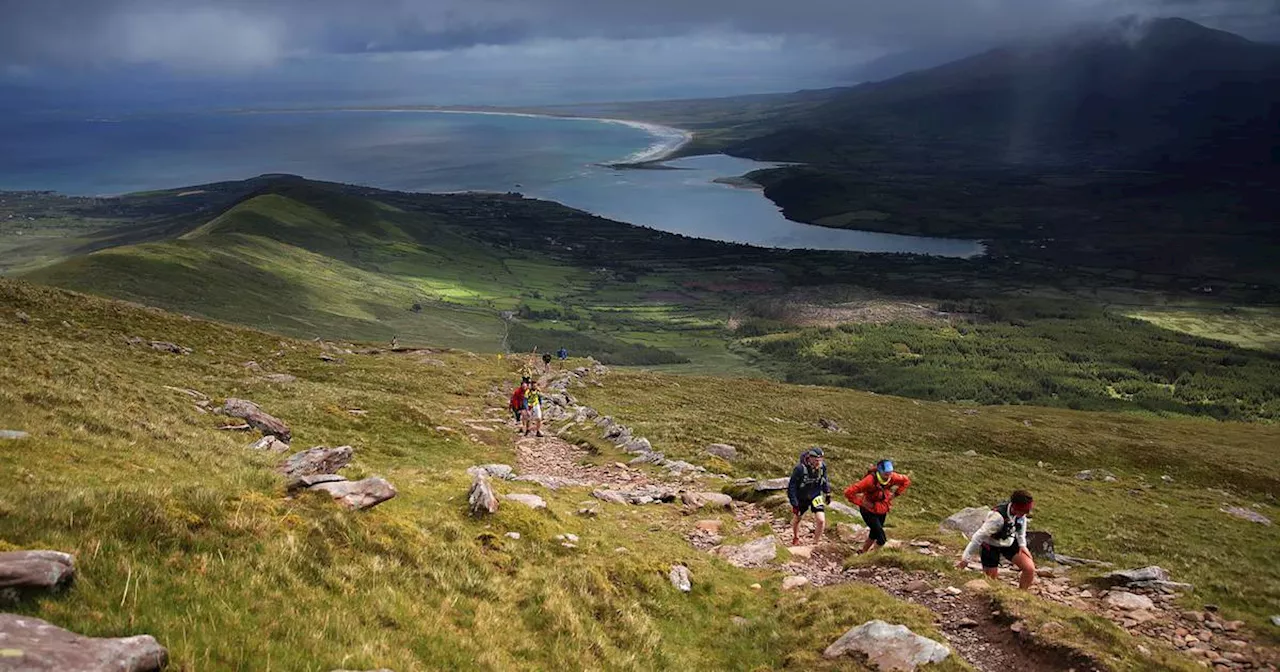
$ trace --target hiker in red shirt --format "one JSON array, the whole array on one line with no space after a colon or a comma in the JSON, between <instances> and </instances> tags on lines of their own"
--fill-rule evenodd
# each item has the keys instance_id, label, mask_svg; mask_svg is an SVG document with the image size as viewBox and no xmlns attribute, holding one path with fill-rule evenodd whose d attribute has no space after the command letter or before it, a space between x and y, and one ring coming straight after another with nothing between
<instances>
[{"instance_id":1,"label":"hiker in red shirt","mask_svg":"<svg viewBox=\"0 0 1280 672\"><path fill-rule=\"evenodd\" d=\"M525 395L530 382L529 378L525 377L512 395L509 406L517 423L522 421L524 412L527 410L527 404L525 399Z\"/></svg>"},{"instance_id":2,"label":"hiker in red shirt","mask_svg":"<svg viewBox=\"0 0 1280 672\"><path fill-rule=\"evenodd\" d=\"M869 530L867 541L859 553L865 553L871 550L873 546L884 546L887 542L887 536L884 530L885 520L892 506L892 499L906 492L911 480L906 476L895 472L892 460L880 460L870 472L861 480L848 487L844 493L850 503L858 506L861 515Z\"/></svg>"}]
</instances>

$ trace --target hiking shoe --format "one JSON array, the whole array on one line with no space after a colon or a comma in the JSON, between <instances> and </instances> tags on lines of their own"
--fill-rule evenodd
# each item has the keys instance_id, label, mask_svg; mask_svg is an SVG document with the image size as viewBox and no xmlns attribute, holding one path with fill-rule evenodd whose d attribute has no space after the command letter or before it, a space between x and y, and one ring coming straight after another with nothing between
<instances>
[{"instance_id":1,"label":"hiking shoe","mask_svg":"<svg viewBox=\"0 0 1280 672\"><path fill-rule=\"evenodd\" d=\"M541 438L543 437L542 431L541 433L540 431L536 433L536 437Z\"/></svg>"}]
</instances>

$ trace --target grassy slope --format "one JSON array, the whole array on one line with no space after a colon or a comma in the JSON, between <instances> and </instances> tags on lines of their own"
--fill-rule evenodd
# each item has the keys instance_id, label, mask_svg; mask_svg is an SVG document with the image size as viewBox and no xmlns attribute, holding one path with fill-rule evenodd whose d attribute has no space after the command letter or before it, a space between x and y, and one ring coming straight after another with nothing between
<instances>
[{"instance_id":1,"label":"grassy slope","mask_svg":"<svg viewBox=\"0 0 1280 672\"><path fill-rule=\"evenodd\" d=\"M603 412L626 418L671 457L708 460L700 449L713 441L736 444L745 456L737 465L716 464L730 473L783 475L805 446L827 445L834 480L847 485L878 458L890 457L915 480L912 490L895 511L891 527L895 536L930 533L941 519L962 507L994 504L1016 487L1028 487L1038 496L1037 526L1054 532L1060 552L1133 566L1159 564L1198 587L1187 604L1216 602L1264 629L1280 598L1280 570L1272 555L1280 540L1280 528L1245 522L1218 512L1222 504L1255 505L1272 520L1280 517L1274 498L1280 491L1280 428L1264 425L1164 419L1030 407L963 408L834 389L692 377L671 378L664 375L637 372L614 375L607 390L588 389L583 395ZM1084 469L1110 469L1120 477L1116 483L1082 482L1073 475ZM837 421L847 433L833 434L815 426L819 416Z\"/></svg>"}]
</instances>

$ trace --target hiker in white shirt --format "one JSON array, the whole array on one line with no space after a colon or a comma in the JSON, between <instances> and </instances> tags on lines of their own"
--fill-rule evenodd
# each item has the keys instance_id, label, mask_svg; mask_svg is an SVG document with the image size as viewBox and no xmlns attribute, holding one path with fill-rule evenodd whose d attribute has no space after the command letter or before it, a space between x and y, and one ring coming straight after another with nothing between
<instances>
[{"instance_id":1,"label":"hiker in white shirt","mask_svg":"<svg viewBox=\"0 0 1280 672\"><path fill-rule=\"evenodd\" d=\"M972 536L957 564L957 568L964 568L975 555L979 556L985 574L993 579L998 577L1001 558L1008 560L1021 571L1019 583L1021 589L1026 590L1035 582L1036 567L1026 543L1027 517L1033 509L1033 499L1030 493L1024 490L1019 490L1012 493L1010 500L995 507L987 516L983 524Z\"/></svg>"}]
</instances>

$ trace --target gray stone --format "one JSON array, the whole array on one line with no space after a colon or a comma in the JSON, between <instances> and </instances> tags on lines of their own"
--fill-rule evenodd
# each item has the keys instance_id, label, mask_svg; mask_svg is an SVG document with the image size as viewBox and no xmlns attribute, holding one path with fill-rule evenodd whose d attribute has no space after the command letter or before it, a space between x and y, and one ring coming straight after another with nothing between
<instances>
[{"instance_id":1,"label":"gray stone","mask_svg":"<svg viewBox=\"0 0 1280 672\"><path fill-rule=\"evenodd\" d=\"M253 428L259 430L265 435L275 435L287 443L291 442L291 430L280 420L266 413L256 404L251 401L233 398L229 398L215 412L223 415L242 419Z\"/></svg>"},{"instance_id":2,"label":"gray stone","mask_svg":"<svg viewBox=\"0 0 1280 672\"><path fill-rule=\"evenodd\" d=\"M36 618L11 614L0 614L0 669L27 672L157 672L166 666L168 653L153 637L146 635L118 638L92 638L73 633Z\"/></svg>"},{"instance_id":3,"label":"gray stone","mask_svg":"<svg viewBox=\"0 0 1280 672\"><path fill-rule=\"evenodd\" d=\"M276 435L266 435L248 447L251 449L279 453L287 452L290 448L289 444L280 440Z\"/></svg>"},{"instance_id":4,"label":"gray stone","mask_svg":"<svg viewBox=\"0 0 1280 672\"><path fill-rule=\"evenodd\" d=\"M1171 578L1167 570L1158 566L1150 566L1141 568L1113 571L1101 577L1098 581L1111 585L1128 585L1136 583L1159 581L1167 581Z\"/></svg>"},{"instance_id":5,"label":"gray stone","mask_svg":"<svg viewBox=\"0 0 1280 672\"><path fill-rule=\"evenodd\" d=\"M729 495L711 492L685 492L681 494L681 499L684 504L690 508L694 509L709 508L719 508L728 509L732 508L732 499Z\"/></svg>"},{"instance_id":6,"label":"gray stone","mask_svg":"<svg viewBox=\"0 0 1280 672\"><path fill-rule=\"evenodd\" d=\"M343 476L334 474L322 474L316 475L303 476L293 480L287 486L290 491L294 491L309 488L319 484L345 481L350 480Z\"/></svg>"},{"instance_id":7,"label":"gray stone","mask_svg":"<svg viewBox=\"0 0 1280 672\"><path fill-rule=\"evenodd\" d=\"M841 427L836 422L826 418L820 418L817 423L819 427L833 433L842 433L843 431Z\"/></svg>"},{"instance_id":8,"label":"gray stone","mask_svg":"<svg viewBox=\"0 0 1280 672\"><path fill-rule=\"evenodd\" d=\"M481 515L497 513L499 506L498 501L488 481L488 477L483 470L473 474L473 481L468 493L468 506L472 515Z\"/></svg>"},{"instance_id":9,"label":"gray stone","mask_svg":"<svg viewBox=\"0 0 1280 672\"><path fill-rule=\"evenodd\" d=\"M884 672L912 672L923 665L941 662L950 655L950 650L939 642L917 635L905 626L891 624L878 620L873 620L851 629L828 647L823 654L826 658L836 658L857 652L865 655L871 665Z\"/></svg>"},{"instance_id":10,"label":"gray stone","mask_svg":"<svg viewBox=\"0 0 1280 672\"><path fill-rule=\"evenodd\" d=\"M349 446L330 448L321 446L296 453L287 458L280 468L281 473L291 480L310 475L331 474L335 473L349 464L353 458L353 448Z\"/></svg>"},{"instance_id":11,"label":"gray stone","mask_svg":"<svg viewBox=\"0 0 1280 672\"><path fill-rule=\"evenodd\" d=\"M29 434L27 432L18 430L0 430L0 440L17 440L29 438Z\"/></svg>"},{"instance_id":12,"label":"gray stone","mask_svg":"<svg viewBox=\"0 0 1280 672\"><path fill-rule=\"evenodd\" d=\"M991 510L986 508L976 507L970 507L961 510L944 520L940 525L943 530L953 530L961 532L966 538L972 536L982 525Z\"/></svg>"},{"instance_id":13,"label":"gray stone","mask_svg":"<svg viewBox=\"0 0 1280 672\"><path fill-rule=\"evenodd\" d=\"M74 557L66 553L44 550L0 552L0 593L7 591L35 591L58 590L69 584L75 577Z\"/></svg>"},{"instance_id":14,"label":"gray stone","mask_svg":"<svg viewBox=\"0 0 1280 672\"><path fill-rule=\"evenodd\" d=\"M763 565L777 557L776 543L773 536L759 538L738 546L722 546L712 549L714 553L722 557L731 564L738 567L751 567Z\"/></svg>"},{"instance_id":15,"label":"gray stone","mask_svg":"<svg viewBox=\"0 0 1280 672\"><path fill-rule=\"evenodd\" d=\"M1107 605L1127 611L1148 610L1155 608L1152 600L1145 596L1133 593L1115 591L1109 593L1104 600Z\"/></svg>"},{"instance_id":16,"label":"gray stone","mask_svg":"<svg viewBox=\"0 0 1280 672\"><path fill-rule=\"evenodd\" d=\"M770 491L787 490L789 483L789 477L784 477L759 481L755 484L755 490L759 492Z\"/></svg>"},{"instance_id":17,"label":"gray stone","mask_svg":"<svg viewBox=\"0 0 1280 672\"><path fill-rule=\"evenodd\" d=\"M340 481L320 483L307 489L311 491L322 491L328 493L343 506L350 509L361 510L371 508L396 496L397 492L395 488L391 483L380 477L372 477L357 481Z\"/></svg>"},{"instance_id":18,"label":"gray stone","mask_svg":"<svg viewBox=\"0 0 1280 672\"><path fill-rule=\"evenodd\" d=\"M1268 518L1260 513L1251 509L1234 506L1230 506L1219 509L1223 512L1238 518L1252 522L1262 524L1268 526L1272 525L1272 521Z\"/></svg>"},{"instance_id":19,"label":"gray stone","mask_svg":"<svg viewBox=\"0 0 1280 672\"><path fill-rule=\"evenodd\" d=\"M1114 474L1108 471L1099 469L1100 470L1087 470L1076 473L1075 478L1079 480L1100 480L1106 482L1113 482L1117 480Z\"/></svg>"},{"instance_id":20,"label":"gray stone","mask_svg":"<svg viewBox=\"0 0 1280 672\"><path fill-rule=\"evenodd\" d=\"M963 453L964 456L969 457L977 457L978 453L974 450L968 450Z\"/></svg>"},{"instance_id":21,"label":"gray stone","mask_svg":"<svg viewBox=\"0 0 1280 672\"><path fill-rule=\"evenodd\" d=\"M831 503L827 505L827 508L845 515L856 518L861 516L858 509L842 502L833 499Z\"/></svg>"},{"instance_id":22,"label":"gray stone","mask_svg":"<svg viewBox=\"0 0 1280 672\"><path fill-rule=\"evenodd\" d=\"M628 500L621 492L613 490L597 489L592 492L592 496L604 502L624 505L628 504Z\"/></svg>"},{"instance_id":23,"label":"gray stone","mask_svg":"<svg viewBox=\"0 0 1280 672\"><path fill-rule=\"evenodd\" d=\"M547 508L547 504L541 497L531 494L506 494L501 499L518 503L535 510Z\"/></svg>"},{"instance_id":24,"label":"gray stone","mask_svg":"<svg viewBox=\"0 0 1280 672\"><path fill-rule=\"evenodd\" d=\"M1028 531L1026 536L1027 538L1027 547L1033 557L1038 558L1052 559L1056 556L1054 544L1054 540L1052 534L1046 531Z\"/></svg>"},{"instance_id":25,"label":"gray stone","mask_svg":"<svg viewBox=\"0 0 1280 672\"><path fill-rule=\"evenodd\" d=\"M1276 615L1272 615L1270 619L1273 625L1280 627L1280 614Z\"/></svg>"},{"instance_id":26,"label":"gray stone","mask_svg":"<svg viewBox=\"0 0 1280 672\"><path fill-rule=\"evenodd\" d=\"M267 382L279 384L289 384L297 381L296 377L290 374L284 373L270 373L262 376L262 379Z\"/></svg>"},{"instance_id":27,"label":"gray stone","mask_svg":"<svg viewBox=\"0 0 1280 672\"><path fill-rule=\"evenodd\" d=\"M647 453L652 452L652 446L648 439L642 437L631 440L622 445L622 449L629 453Z\"/></svg>"},{"instance_id":28,"label":"gray stone","mask_svg":"<svg viewBox=\"0 0 1280 672\"><path fill-rule=\"evenodd\" d=\"M473 476L483 472L489 477L501 480L514 480L516 476L513 467L503 464L485 464L471 467L467 469L467 474Z\"/></svg>"},{"instance_id":29,"label":"gray stone","mask_svg":"<svg viewBox=\"0 0 1280 672\"><path fill-rule=\"evenodd\" d=\"M654 464L660 464L664 462L665 458L664 454L657 452L651 452L647 453L643 453L629 461L629 465Z\"/></svg>"},{"instance_id":30,"label":"gray stone","mask_svg":"<svg viewBox=\"0 0 1280 672\"><path fill-rule=\"evenodd\" d=\"M690 472L704 472L705 468L683 461L672 461L668 460L661 463L664 468L674 473L679 474Z\"/></svg>"},{"instance_id":31,"label":"gray stone","mask_svg":"<svg viewBox=\"0 0 1280 672\"><path fill-rule=\"evenodd\" d=\"M679 590L686 593L691 591L691 576L687 567L683 565L673 565L670 570L669 578L673 586Z\"/></svg>"},{"instance_id":32,"label":"gray stone","mask_svg":"<svg viewBox=\"0 0 1280 672\"><path fill-rule=\"evenodd\" d=\"M533 483L552 490L556 490L566 487L587 487L593 484L587 482L560 476L535 474L531 475L524 475L516 477L514 481Z\"/></svg>"},{"instance_id":33,"label":"gray stone","mask_svg":"<svg viewBox=\"0 0 1280 672\"><path fill-rule=\"evenodd\" d=\"M737 450L733 445L718 443L707 445L705 452L711 455L718 457L727 461L734 461L737 456Z\"/></svg>"},{"instance_id":34,"label":"gray stone","mask_svg":"<svg viewBox=\"0 0 1280 672\"><path fill-rule=\"evenodd\" d=\"M781 586L782 590L787 591L793 590L804 586L810 583L809 579L803 576L788 576L784 578Z\"/></svg>"}]
</instances>

